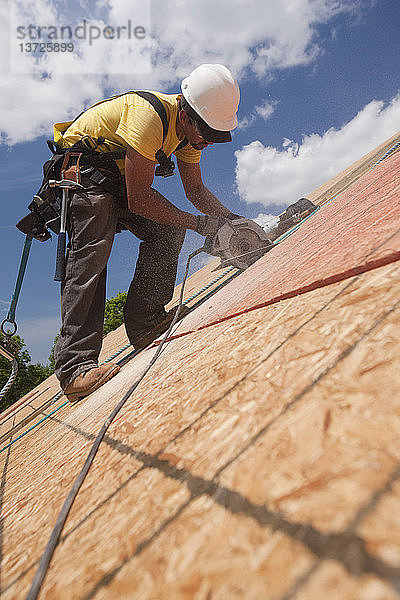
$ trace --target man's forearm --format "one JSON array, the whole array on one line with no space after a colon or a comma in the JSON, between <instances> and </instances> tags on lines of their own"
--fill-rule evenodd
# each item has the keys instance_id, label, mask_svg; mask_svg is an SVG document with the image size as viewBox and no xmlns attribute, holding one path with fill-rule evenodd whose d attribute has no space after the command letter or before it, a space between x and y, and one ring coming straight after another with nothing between
<instances>
[{"instance_id":1,"label":"man's forearm","mask_svg":"<svg viewBox=\"0 0 400 600\"><path fill-rule=\"evenodd\" d=\"M129 210L134 213L161 224L170 225L187 229L191 229L195 230L197 225L197 219L195 215L188 213L177 208L155 189L152 188L140 194L130 194L128 189L128 202Z\"/></svg>"},{"instance_id":2,"label":"man's forearm","mask_svg":"<svg viewBox=\"0 0 400 600\"><path fill-rule=\"evenodd\" d=\"M222 204L212 193L208 188L203 185L203 186L196 189L188 198L196 208L202 212L207 215L214 216L222 216L226 217L232 212Z\"/></svg>"}]
</instances>

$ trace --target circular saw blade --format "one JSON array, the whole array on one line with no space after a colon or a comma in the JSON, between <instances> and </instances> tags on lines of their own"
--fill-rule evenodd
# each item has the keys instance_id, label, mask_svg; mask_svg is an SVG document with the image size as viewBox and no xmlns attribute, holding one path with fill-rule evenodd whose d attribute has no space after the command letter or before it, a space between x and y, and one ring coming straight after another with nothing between
<instances>
[{"instance_id":1,"label":"circular saw blade","mask_svg":"<svg viewBox=\"0 0 400 600\"><path fill-rule=\"evenodd\" d=\"M224 224L217 233L214 239L211 254L221 257L221 267L231 265L242 270L245 269L261 257L268 249L272 248L272 244L263 229L256 223L247 219L236 219Z\"/></svg>"}]
</instances>

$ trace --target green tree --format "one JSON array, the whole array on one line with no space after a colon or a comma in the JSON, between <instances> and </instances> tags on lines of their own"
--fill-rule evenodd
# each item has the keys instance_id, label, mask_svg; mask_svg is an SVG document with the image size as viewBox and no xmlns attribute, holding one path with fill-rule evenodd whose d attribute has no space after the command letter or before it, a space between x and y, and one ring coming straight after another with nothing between
<instances>
[{"instance_id":1,"label":"green tree","mask_svg":"<svg viewBox=\"0 0 400 600\"><path fill-rule=\"evenodd\" d=\"M55 359L54 354L55 346L60 334L57 334L57 335L54 339L53 345L48 359L49 363L49 368L51 373L54 373L55 367Z\"/></svg>"},{"instance_id":2,"label":"green tree","mask_svg":"<svg viewBox=\"0 0 400 600\"><path fill-rule=\"evenodd\" d=\"M39 384L51 374L50 368L40 363L32 364L30 354L25 348L24 341L17 335L12 338L19 343L22 347L17 356L18 368L18 374L16 379L12 386L5 396L0 401L0 411L4 410ZM11 364L9 360L0 355L0 391L7 382L11 373Z\"/></svg>"},{"instance_id":3,"label":"green tree","mask_svg":"<svg viewBox=\"0 0 400 600\"><path fill-rule=\"evenodd\" d=\"M104 335L105 335L119 327L123 322L123 309L126 301L127 293L125 292L119 292L116 296L106 301L105 309L104 328Z\"/></svg>"}]
</instances>

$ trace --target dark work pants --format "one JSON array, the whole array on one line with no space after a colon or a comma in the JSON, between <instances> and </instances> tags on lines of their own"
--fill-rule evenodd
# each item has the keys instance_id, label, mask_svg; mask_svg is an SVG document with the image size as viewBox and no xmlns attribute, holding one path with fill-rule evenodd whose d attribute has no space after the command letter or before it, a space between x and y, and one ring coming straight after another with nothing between
<instances>
[{"instance_id":1,"label":"dark work pants","mask_svg":"<svg viewBox=\"0 0 400 600\"><path fill-rule=\"evenodd\" d=\"M96 366L102 343L106 288L107 263L111 251L117 223L120 222L136 236L142 240L133 280L129 289L124 314L125 322L137 315L163 308L173 296L179 254L184 240L185 230L156 223L122 208L112 194L93 184L86 178L82 179L86 189L71 193L68 211L68 226L69 242L67 251L66 274L61 287L61 305L62 325L60 335L55 348L55 372L63 389L79 374Z\"/></svg>"}]
</instances>

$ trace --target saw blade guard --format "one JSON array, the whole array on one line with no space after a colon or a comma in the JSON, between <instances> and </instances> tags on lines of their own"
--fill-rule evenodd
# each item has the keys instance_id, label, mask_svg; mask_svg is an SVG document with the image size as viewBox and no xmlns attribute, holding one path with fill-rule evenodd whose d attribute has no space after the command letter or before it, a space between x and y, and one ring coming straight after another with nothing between
<instances>
[{"instance_id":1,"label":"saw blade guard","mask_svg":"<svg viewBox=\"0 0 400 600\"><path fill-rule=\"evenodd\" d=\"M207 250L210 254L220 257L221 261L220 268L231 265L239 269L244 270L256 261L267 251L274 246L263 229L256 222L243 218L229 221L224 224L219 230L213 239L211 245Z\"/></svg>"}]
</instances>

